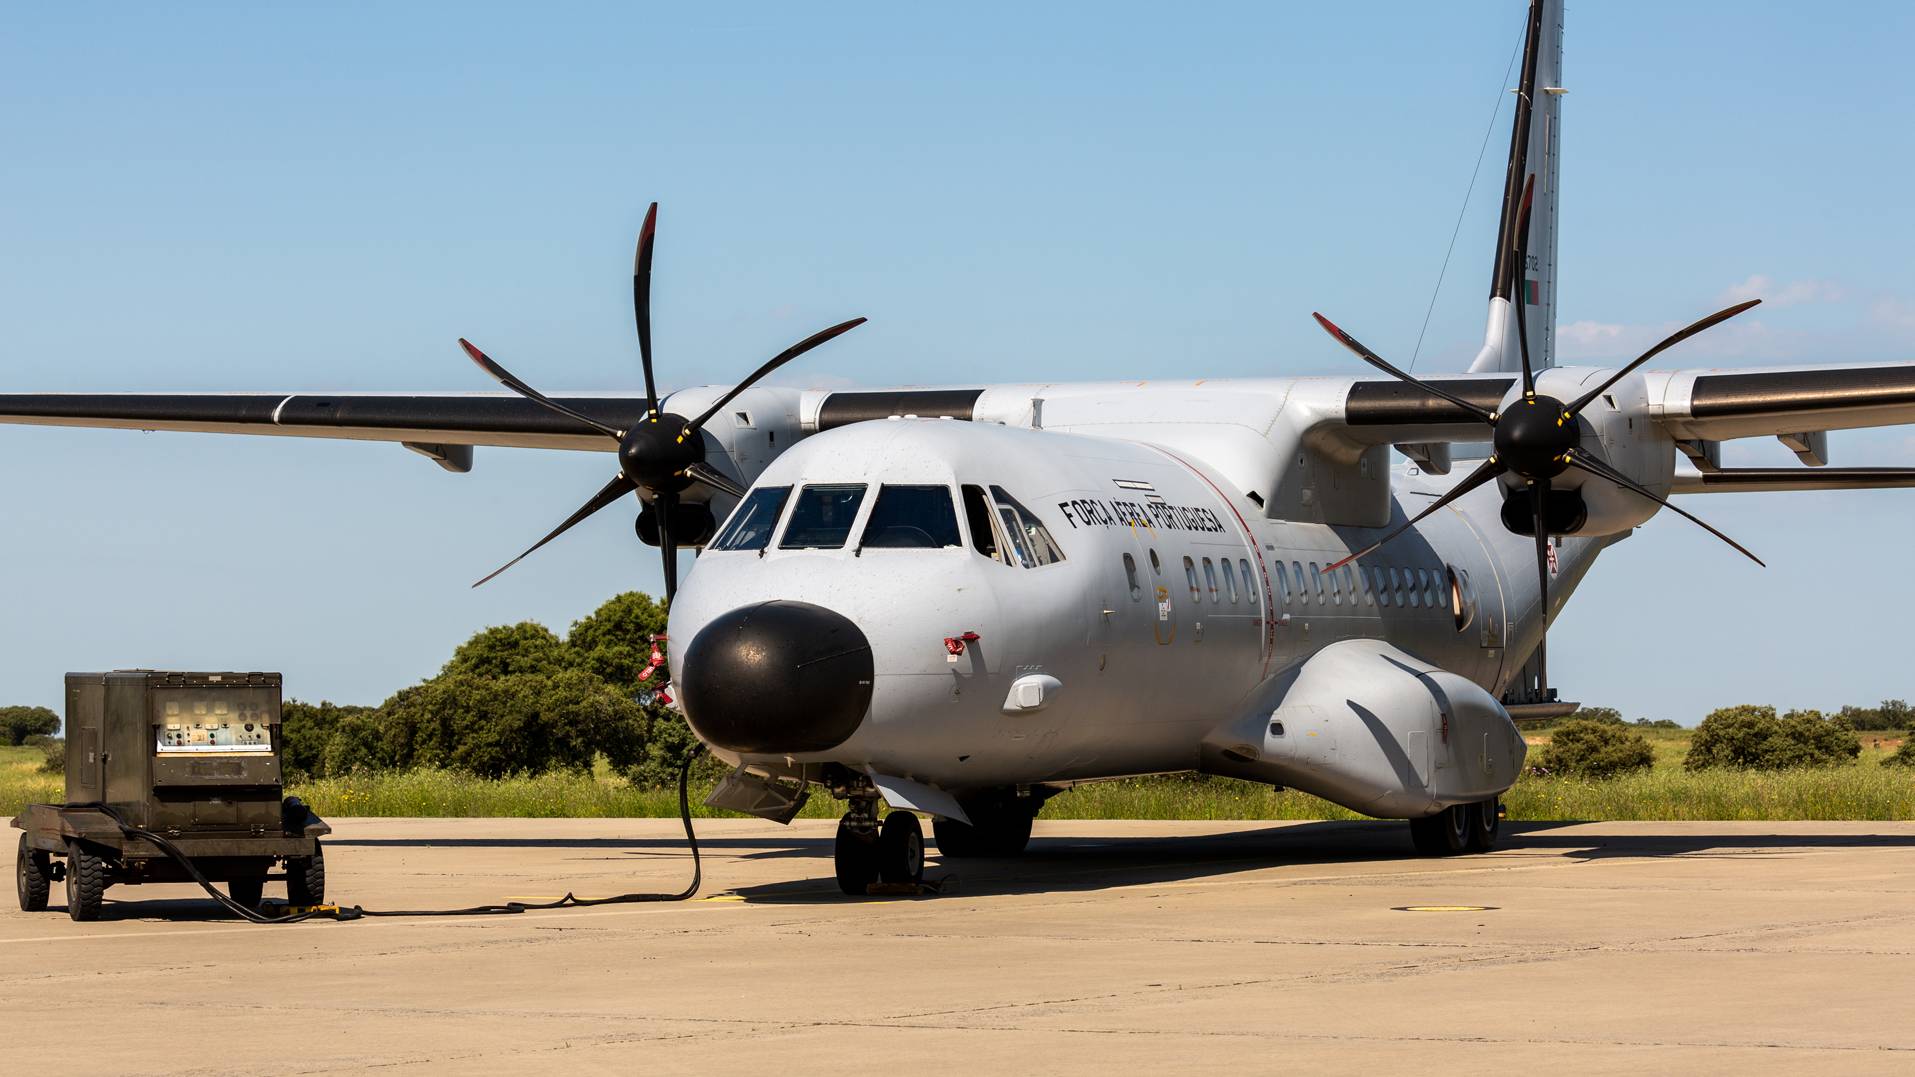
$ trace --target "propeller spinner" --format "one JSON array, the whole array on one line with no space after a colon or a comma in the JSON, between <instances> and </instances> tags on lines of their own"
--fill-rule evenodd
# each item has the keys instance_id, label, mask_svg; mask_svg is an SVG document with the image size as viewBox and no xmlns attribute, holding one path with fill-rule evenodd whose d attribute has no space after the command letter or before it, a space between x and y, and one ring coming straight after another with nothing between
<instances>
[{"instance_id":1,"label":"propeller spinner","mask_svg":"<svg viewBox=\"0 0 1915 1077\"><path fill-rule=\"evenodd\" d=\"M1672 334L1569 404L1537 392L1528 347L1525 316L1516 317L1522 365L1522 396L1495 414L1396 368L1319 313L1312 314L1325 331L1370 364L1396 378L1456 405L1493 428L1492 453L1481 465L1431 505L1366 548L1324 568L1327 573L1366 556L1456 500L1504 474L1512 474L1526 485L1532 513L1540 594L1547 612L1550 578L1547 509L1551 480L1572 469L1621 486L1692 521L1760 565L1764 563L1740 544L1583 449L1576 417L1589 403L1665 349L1758 305L1759 299L1742 302L1701 319ZM1534 183L1533 175L1526 182L1515 235L1518 239L1514 264L1524 266ZM1544 637L1538 648L1539 687L1547 696L1546 619Z\"/></svg>"},{"instance_id":2,"label":"propeller spinner","mask_svg":"<svg viewBox=\"0 0 1915 1077\"><path fill-rule=\"evenodd\" d=\"M470 358L492 378L523 397L617 441L620 473L567 519L519 555L471 586L483 585L580 522L632 492L651 502L663 561L664 587L668 606L677 589L677 546L670 526L682 492L696 482L733 497L742 497L744 489L709 463L703 425L743 391L797 357L867 321L862 317L843 322L805 338L772 358L694 418L660 412L652 356L650 286L658 205L651 203L639 236L633 270L633 304L648 405L644 417L629 429L617 429L541 394L462 337L459 342Z\"/></svg>"}]
</instances>

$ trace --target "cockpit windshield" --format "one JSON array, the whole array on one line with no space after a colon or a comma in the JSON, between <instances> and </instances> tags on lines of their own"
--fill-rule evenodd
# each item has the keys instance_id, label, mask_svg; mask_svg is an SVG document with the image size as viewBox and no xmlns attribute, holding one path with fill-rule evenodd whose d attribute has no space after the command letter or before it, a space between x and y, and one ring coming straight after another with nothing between
<instances>
[{"instance_id":1,"label":"cockpit windshield","mask_svg":"<svg viewBox=\"0 0 1915 1077\"><path fill-rule=\"evenodd\" d=\"M710 545L710 549L719 551L740 550L763 550L768 544L791 491L789 486L759 488L750 492L734 512L723 530Z\"/></svg>"},{"instance_id":2,"label":"cockpit windshield","mask_svg":"<svg viewBox=\"0 0 1915 1077\"><path fill-rule=\"evenodd\" d=\"M781 549L838 549L844 546L866 490L865 484L842 484L838 485L807 485L800 493L779 545Z\"/></svg>"},{"instance_id":3,"label":"cockpit windshield","mask_svg":"<svg viewBox=\"0 0 1915 1077\"><path fill-rule=\"evenodd\" d=\"M957 547L962 545L950 489L934 485L886 485L882 486L860 543L860 548L902 548L923 549Z\"/></svg>"},{"instance_id":4,"label":"cockpit windshield","mask_svg":"<svg viewBox=\"0 0 1915 1077\"><path fill-rule=\"evenodd\" d=\"M967 484L962 487L962 496L975 550L987 557L1004 564L1032 568L1064 561L1064 554L1040 519L999 486L991 486L988 493L980 486Z\"/></svg>"}]
</instances>

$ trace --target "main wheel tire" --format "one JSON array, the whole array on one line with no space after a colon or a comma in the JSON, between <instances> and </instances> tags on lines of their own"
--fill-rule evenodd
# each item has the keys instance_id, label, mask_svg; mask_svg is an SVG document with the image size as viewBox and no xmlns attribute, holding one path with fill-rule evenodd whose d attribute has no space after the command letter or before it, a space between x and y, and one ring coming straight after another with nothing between
<instances>
[{"instance_id":1,"label":"main wheel tire","mask_svg":"<svg viewBox=\"0 0 1915 1077\"><path fill-rule=\"evenodd\" d=\"M1472 805L1454 805L1431 816L1410 820L1410 828L1413 842L1418 853L1427 856L1447 856L1459 854L1467 850L1473 825Z\"/></svg>"},{"instance_id":2,"label":"main wheel tire","mask_svg":"<svg viewBox=\"0 0 1915 1077\"><path fill-rule=\"evenodd\" d=\"M907 811L893 811L885 817L879 836L877 854L878 876L881 882L895 884L916 884L922 881L924 865L924 842L921 824L914 813Z\"/></svg>"},{"instance_id":3,"label":"main wheel tire","mask_svg":"<svg viewBox=\"0 0 1915 1077\"><path fill-rule=\"evenodd\" d=\"M316 839L314 854L308 858L289 858L286 865L288 903L295 906L311 906L323 904L325 896L325 869L323 849Z\"/></svg>"},{"instance_id":4,"label":"main wheel tire","mask_svg":"<svg viewBox=\"0 0 1915 1077\"><path fill-rule=\"evenodd\" d=\"M840 819L834 845L834 868L837 881L842 893L853 896L863 896L868 893L870 885L878 880L878 835L874 833L862 833L849 827L847 819Z\"/></svg>"},{"instance_id":5,"label":"main wheel tire","mask_svg":"<svg viewBox=\"0 0 1915 1077\"><path fill-rule=\"evenodd\" d=\"M1040 805L1029 798L1000 797L961 802L972 824L941 818L934 819L934 832L940 856L952 858L1015 857L1023 854L1029 843L1034 817Z\"/></svg>"},{"instance_id":6,"label":"main wheel tire","mask_svg":"<svg viewBox=\"0 0 1915 1077\"><path fill-rule=\"evenodd\" d=\"M265 879L261 876L253 876L229 880L227 888L229 897L237 903L249 909L256 910L260 907L263 897Z\"/></svg>"},{"instance_id":7,"label":"main wheel tire","mask_svg":"<svg viewBox=\"0 0 1915 1077\"><path fill-rule=\"evenodd\" d=\"M46 910L50 892L49 863L47 853L31 848L27 835L23 833L20 837L17 859L17 891L20 909L24 912L37 912Z\"/></svg>"},{"instance_id":8,"label":"main wheel tire","mask_svg":"<svg viewBox=\"0 0 1915 1077\"><path fill-rule=\"evenodd\" d=\"M106 880L106 866L103 859L77 840L69 842L66 866L66 893L68 914L73 921L90 922L99 919L103 903L103 896L108 884Z\"/></svg>"},{"instance_id":9,"label":"main wheel tire","mask_svg":"<svg viewBox=\"0 0 1915 1077\"><path fill-rule=\"evenodd\" d=\"M1470 806L1471 825L1468 846L1470 852L1487 852L1494 849L1500 836L1500 808L1498 799L1493 798Z\"/></svg>"}]
</instances>

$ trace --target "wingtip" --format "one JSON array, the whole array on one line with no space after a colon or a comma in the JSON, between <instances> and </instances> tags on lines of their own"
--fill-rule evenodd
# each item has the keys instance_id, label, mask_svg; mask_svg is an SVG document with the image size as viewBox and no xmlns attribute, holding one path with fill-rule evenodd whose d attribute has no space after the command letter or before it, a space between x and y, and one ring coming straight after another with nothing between
<instances>
[{"instance_id":1,"label":"wingtip","mask_svg":"<svg viewBox=\"0 0 1915 1077\"><path fill-rule=\"evenodd\" d=\"M486 357L483 352L465 338L462 337L458 339L458 343L470 358L477 362L483 363Z\"/></svg>"}]
</instances>

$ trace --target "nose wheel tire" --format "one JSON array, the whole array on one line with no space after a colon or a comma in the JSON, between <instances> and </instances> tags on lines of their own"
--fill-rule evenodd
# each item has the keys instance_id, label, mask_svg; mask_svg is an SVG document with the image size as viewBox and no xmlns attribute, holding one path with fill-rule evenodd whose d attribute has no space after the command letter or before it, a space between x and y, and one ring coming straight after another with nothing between
<instances>
[{"instance_id":1,"label":"nose wheel tire","mask_svg":"<svg viewBox=\"0 0 1915 1077\"><path fill-rule=\"evenodd\" d=\"M834 868L838 885L845 895L864 896L879 877L879 833L854 826L849 816L839 821L834 846Z\"/></svg>"},{"instance_id":2,"label":"nose wheel tire","mask_svg":"<svg viewBox=\"0 0 1915 1077\"><path fill-rule=\"evenodd\" d=\"M1469 805L1471 817L1471 826L1468 848L1470 852L1487 852L1494 849L1500 835L1500 805L1496 798Z\"/></svg>"},{"instance_id":3,"label":"nose wheel tire","mask_svg":"<svg viewBox=\"0 0 1915 1077\"><path fill-rule=\"evenodd\" d=\"M1410 820L1410 829L1413 843L1418 853L1425 856L1450 856L1469 851L1472 835L1476 826L1474 805L1464 804L1449 807L1431 816Z\"/></svg>"},{"instance_id":4,"label":"nose wheel tire","mask_svg":"<svg viewBox=\"0 0 1915 1077\"><path fill-rule=\"evenodd\" d=\"M20 909L24 912L37 912L46 910L50 891L50 873L47 853L31 848L26 834L21 834L17 858L17 891Z\"/></svg>"},{"instance_id":5,"label":"nose wheel tire","mask_svg":"<svg viewBox=\"0 0 1915 1077\"><path fill-rule=\"evenodd\" d=\"M917 884L922 880L924 865L924 840L921 825L916 815L907 811L894 811L885 817L878 839L877 848L879 878L881 882L896 884Z\"/></svg>"}]
</instances>

